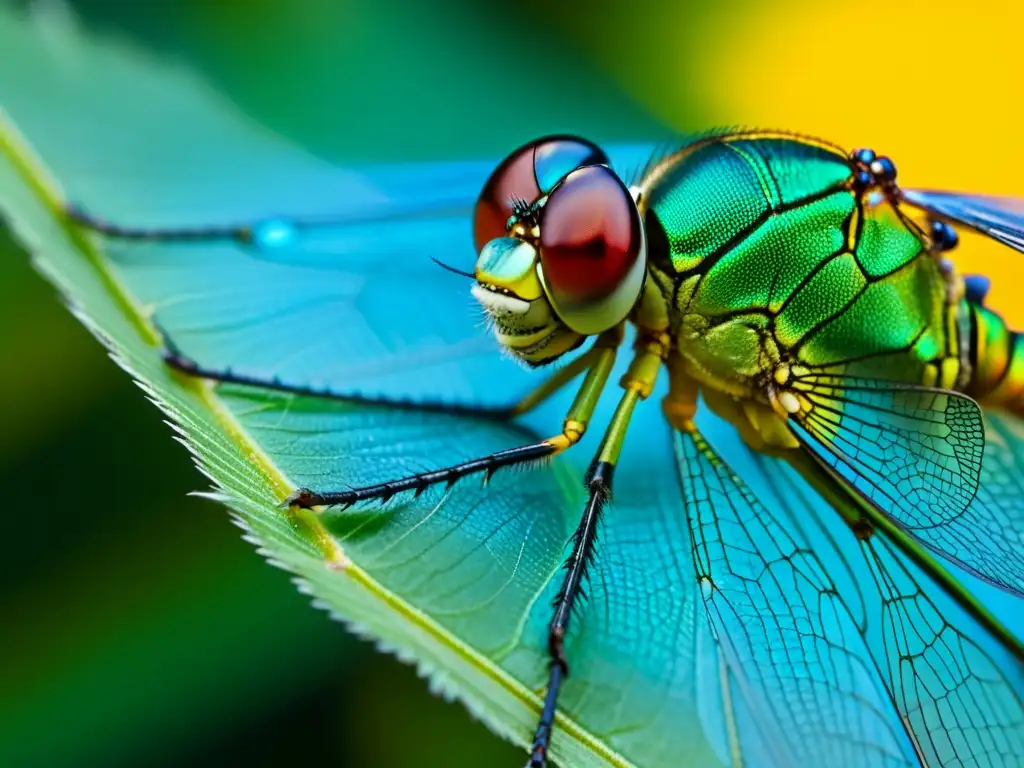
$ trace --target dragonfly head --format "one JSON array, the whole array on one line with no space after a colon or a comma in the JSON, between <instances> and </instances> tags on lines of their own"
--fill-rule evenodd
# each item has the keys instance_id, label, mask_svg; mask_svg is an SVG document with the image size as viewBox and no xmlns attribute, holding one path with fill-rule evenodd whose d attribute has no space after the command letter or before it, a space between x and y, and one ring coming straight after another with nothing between
<instances>
[{"instance_id":1,"label":"dragonfly head","mask_svg":"<svg viewBox=\"0 0 1024 768\"><path fill-rule=\"evenodd\" d=\"M646 275L646 242L639 210L631 193L608 165L608 158L596 145L574 136L552 136L532 142L516 150L492 173L477 203L474 235L479 255L474 273L477 283L472 292L492 318L499 342L530 365L540 365L552 361L581 344L587 336L601 333L623 322L639 300Z\"/></svg>"}]
</instances>

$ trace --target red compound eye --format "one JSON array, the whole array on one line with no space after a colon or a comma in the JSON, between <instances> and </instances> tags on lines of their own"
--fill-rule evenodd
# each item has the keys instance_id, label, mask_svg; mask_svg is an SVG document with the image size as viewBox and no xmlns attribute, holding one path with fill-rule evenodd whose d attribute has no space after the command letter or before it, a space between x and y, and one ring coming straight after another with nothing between
<instances>
[{"instance_id":1,"label":"red compound eye","mask_svg":"<svg viewBox=\"0 0 1024 768\"><path fill-rule=\"evenodd\" d=\"M595 145L579 137L561 135L542 138L522 146L507 157L493 172L486 183L477 202L474 219L474 240L478 253L489 240L505 236L507 222L513 211L513 198L531 204L550 191L570 172L583 166L608 163L607 156Z\"/></svg>"},{"instance_id":2,"label":"red compound eye","mask_svg":"<svg viewBox=\"0 0 1024 768\"><path fill-rule=\"evenodd\" d=\"M568 326L581 332L594 333L608 328L623 320L637 299L646 267L644 241L637 206L621 180L606 166L590 166L573 171L552 192L542 211L540 219L540 258L546 287L553 306Z\"/></svg>"}]
</instances>

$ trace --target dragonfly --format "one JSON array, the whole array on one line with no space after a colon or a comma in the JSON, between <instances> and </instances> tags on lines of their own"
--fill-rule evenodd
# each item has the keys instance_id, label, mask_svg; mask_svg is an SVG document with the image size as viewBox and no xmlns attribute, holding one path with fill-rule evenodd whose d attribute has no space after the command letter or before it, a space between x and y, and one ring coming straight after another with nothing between
<instances>
[{"instance_id":1,"label":"dragonfly","mask_svg":"<svg viewBox=\"0 0 1024 768\"><path fill-rule=\"evenodd\" d=\"M961 574L996 587L1014 602L1024 597L1024 340L986 302L987 280L959 274L948 257L966 229L1024 252L1024 201L903 187L891 158L781 131L713 132L667 148L603 147L575 135L551 135L529 142L495 164L456 163L354 170L333 214L271 215L225 224L145 227L104 218L69 204L69 220L100 240L116 265L146 277L168 367L227 388L279 392L383 410L368 431L389 444L344 486L311 483L291 493L285 503L362 530L393 508L440 492L438 504L459 505L458 493L472 477L484 481L483 497L523 512L527 498L499 478L582 451L585 435L597 438L576 481L584 491L546 627L543 699L527 758L530 767L549 763L561 699L575 676L571 627L586 631L603 518L625 502L617 472L657 422L670 432L669 453L647 479L660 499L669 495L688 546L684 565L698 589L694 610L718 661L716 754L735 765L1024 765L1024 642L962 582ZM411 471L400 439L389 436L386 414L396 410L429 421L452 414L492 424L505 444L480 446L467 435L457 462L444 450L416 457L426 465ZM657 631L665 617L623 608L619 621L642 634L641 646L670 666L677 637ZM564 407L545 436L515 426L555 404ZM852 534L843 546L813 526L816 515ZM876 640L866 641L864 590L874 594ZM733 437L704 434L704 413L725 422ZM842 562L860 557L864 583L851 581ZM610 399L610 418L594 417Z\"/></svg>"}]
</instances>

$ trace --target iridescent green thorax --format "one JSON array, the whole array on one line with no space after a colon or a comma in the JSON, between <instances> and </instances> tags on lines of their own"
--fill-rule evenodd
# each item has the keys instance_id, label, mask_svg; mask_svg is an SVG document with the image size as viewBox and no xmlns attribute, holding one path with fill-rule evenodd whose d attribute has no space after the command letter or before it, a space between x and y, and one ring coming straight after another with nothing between
<instances>
[{"instance_id":1,"label":"iridescent green thorax","mask_svg":"<svg viewBox=\"0 0 1024 768\"><path fill-rule=\"evenodd\" d=\"M856 187L852 165L845 152L819 142L781 135L747 134L713 138L684 149L655 169L646 215L652 275L669 299L673 333L694 374L705 383L741 396L763 393L762 382L781 366L797 365L812 369L845 368L858 375L948 386L961 383L954 280L941 269L925 234L884 197Z\"/></svg>"}]
</instances>

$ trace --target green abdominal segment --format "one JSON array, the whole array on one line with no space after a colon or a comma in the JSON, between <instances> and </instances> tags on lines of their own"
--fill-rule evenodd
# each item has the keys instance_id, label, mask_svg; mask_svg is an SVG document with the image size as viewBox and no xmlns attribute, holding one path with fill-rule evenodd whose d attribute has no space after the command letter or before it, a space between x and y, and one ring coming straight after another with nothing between
<instances>
[{"instance_id":1,"label":"green abdominal segment","mask_svg":"<svg viewBox=\"0 0 1024 768\"><path fill-rule=\"evenodd\" d=\"M1024 336L1008 328L1004 320L996 313L980 304L965 300L962 304L961 313L969 319L969 358L972 374L966 392L983 404L1003 407L1024 417Z\"/></svg>"}]
</instances>

